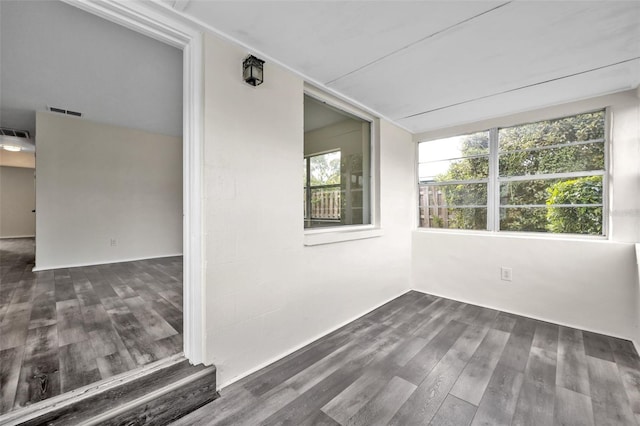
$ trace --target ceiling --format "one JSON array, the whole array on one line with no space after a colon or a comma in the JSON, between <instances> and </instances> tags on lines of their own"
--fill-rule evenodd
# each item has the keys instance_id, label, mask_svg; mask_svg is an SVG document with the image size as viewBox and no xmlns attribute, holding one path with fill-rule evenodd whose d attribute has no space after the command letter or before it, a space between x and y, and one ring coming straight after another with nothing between
<instances>
[{"instance_id":1,"label":"ceiling","mask_svg":"<svg viewBox=\"0 0 640 426\"><path fill-rule=\"evenodd\" d=\"M44 111L50 106L82 112L85 119L174 136L182 135L182 51L153 39L59 1L14 1L0 0L0 126L29 131L33 137L35 133L35 111Z\"/></svg>"},{"instance_id":2,"label":"ceiling","mask_svg":"<svg viewBox=\"0 0 640 426\"><path fill-rule=\"evenodd\" d=\"M350 1L239 1L165 0L178 11L249 47L264 59L277 61L308 79L364 106L415 133L456 125L634 88L640 84L640 1L515 1L505 2L483 1Z\"/></svg>"}]
</instances>

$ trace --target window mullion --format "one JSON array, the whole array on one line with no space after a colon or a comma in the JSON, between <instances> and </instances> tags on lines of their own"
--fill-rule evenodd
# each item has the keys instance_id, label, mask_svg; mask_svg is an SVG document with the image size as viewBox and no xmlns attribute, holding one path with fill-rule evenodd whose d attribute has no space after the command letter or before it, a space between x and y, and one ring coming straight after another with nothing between
<instances>
[{"instance_id":1,"label":"window mullion","mask_svg":"<svg viewBox=\"0 0 640 426\"><path fill-rule=\"evenodd\" d=\"M498 128L493 128L489 130L489 171L487 193L487 229L490 231L495 231L499 230L499 183L497 178L499 173L498 148Z\"/></svg>"},{"instance_id":2,"label":"window mullion","mask_svg":"<svg viewBox=\"0 0 640 426\"><path fill-rule=\"evenodd\" d=\"M312 217L311 210L311 200L312 196L311 191L311 176L310 163L311 157L307 157L306 160L307 187L306 196L306 200L305 200L307 207L307 218L310 222Z\"/></svg>"}]
</instances>

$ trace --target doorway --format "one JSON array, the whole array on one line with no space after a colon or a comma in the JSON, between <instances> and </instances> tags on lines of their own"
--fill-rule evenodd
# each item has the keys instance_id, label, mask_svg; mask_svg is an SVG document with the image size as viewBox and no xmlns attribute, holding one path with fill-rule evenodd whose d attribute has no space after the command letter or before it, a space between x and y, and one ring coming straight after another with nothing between
<instances>
[{"instance_id":1,"label":"doorway","mask_svg":"<svg viewBox=\"0 0 640 426\"><path fill-rule=\"evenodd\" d=\"M192 215L192 206L199 206L199 197L194 196L194 186L198 189L199 181L194 170L194 159L198 156L193 154L194 142L199 135L197 115L190 104L184 106L186 125L183 130L183 138L185 142L183 159L185 180L183 184L184 191L183 200L185 213L182 239L185 243L184 252L185 265L184 272L180 272L175 259L165 257L146 264L142 261L112 263L105 265L72 265L68 268L60 268L49 271L37 271L31 274L42 274L42 283L52 282L55 294L57 282L61 283L59 293L64 293L65 289L69 291L74 290L81 315L83 313L81 303L86 303L90 306L95 294L100 299L108 299L116 296L108 294L108 288L101 285L100 282L106 282L118 298L129 295L128 299L124 306L115 300L111 300L115 304L95 309L93 313L95 318L104 318L103 313L110 310L126 315L125 309L134 310L142 303L146 303L143 286L145 279L140 278L135 282L129 281L125 276L127 272L146 270L142 275L165 286L164 295L159 295L166 301L155 306L156 313L162 310L174 312L184 306L189 306L188 299L193 299L187 285L182 291L186 296L183 304L180 300L182 293L175 288L170 288L178 275L189 283L189 277L198 277L200 272L199 259L199 250L193 250L193 247L199 247L199 233L193 234L194 229L199 231L199 209ZM156 32L159 38L166 42L170 40L173 45L179 47L188 54L183 57L185 73L183 80L192 81L195 73L191 71L193 63L197 58L190 52L192 43L197 43L197 37L183 32L180 39L169 29ZM72 326L78 313L75 303L61 303L62 312L56 314L56 321L59 319L70 326L62 333L57 332L58 340L62 335L62 340L71 344L83 334ZM184 345L185 351L192 362L197 363L201 361L201 351L197 346L202 343L197 334L187 330L184 334L187 341ZM90 8L96 8L91 13L98 13L102 16L110 15L113 20L121 22L122 13L127 14L131 10L122 6L113 6L113 10L107 12L101 7L99 11L96 6L84 6ZM152 320L159 318L149 318L153 329L158 333L155 338L170 337L175 335L172 331L165 327L164 323ZM71 360L78 361L71 364L75 367L84 368L83 364L84 360L75 356L87 352L78 346L71 351ZM40 385L42 389L51 389L56 379L48 375L40 379ZM144 19L145 24L130 21L129 25L139 30L141 25L149 25L149 19ZM98 329L88 331L84 329L85 334L109 335ZM187 101L194 99L194 92L190 91L192 86L185 86L190 87L189 92L184 94ZM117 351L104 356L113 355L116 367L121 364L116 358L121 354ZM194 318L198 318L199 307L196 305L190 310L191 314L195 313ZM123 330L135 333L136 327L129 328L123 320ZM37 333L33 332L33 336L38 336L37 341L42 341L41 337L46 337L48 333ZM172 320L162 319L176 331L177 323L171 324ZM128 320L141 320L132 313ZM15 367L15 358L13 363L3 363L3 369L10 364ZM191 321L192 325L197 324L193 329L197 330L199 325L197 321ZM171 31L171 37L163 35L163 31ZM136 357L130 354L134 351L127 348L132 359L136 362ZM120 338L126 349L125 338ZM31 385L37 391L38 383ZM65 302L72 299L66 299L55 302ZM199 284L199 279L190 281ZM95 369L90 369L95 378ZM87 283L92 284L89 292L88 288ZM116 238L116 245L122 241ZM184 322L188 325L189 321L186 317ZM145 362L144 355L139 360ZM187 336L191 336L191 345ZM133 295L130 290L138 295ZM200 96L196 90L196 96ZM103 297L99 297L100 291ZM77 343L84 341L80 339ZM38 282L37 277L34 282Z\"/></svg>"}]
</instances>

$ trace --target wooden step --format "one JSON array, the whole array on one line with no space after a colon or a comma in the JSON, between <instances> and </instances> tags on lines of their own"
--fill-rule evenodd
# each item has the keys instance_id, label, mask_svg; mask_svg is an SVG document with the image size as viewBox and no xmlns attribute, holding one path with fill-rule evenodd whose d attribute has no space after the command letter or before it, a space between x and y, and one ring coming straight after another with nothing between
<instances>
[{"instance_id":1,"label":"wooden step","mask_svg":"<svg viewBox=\"0 0 640 426\"><path fill-rule=\"evenodd\" d=\"M214 366L193 366L181 355L145 367L140 370L70 392L13 412L0 416L0 424L33 426L38 425L143 425L148 424L163 425L171 422L219 397L216 388L216 370Z\"/></svg>"}]
</instances>

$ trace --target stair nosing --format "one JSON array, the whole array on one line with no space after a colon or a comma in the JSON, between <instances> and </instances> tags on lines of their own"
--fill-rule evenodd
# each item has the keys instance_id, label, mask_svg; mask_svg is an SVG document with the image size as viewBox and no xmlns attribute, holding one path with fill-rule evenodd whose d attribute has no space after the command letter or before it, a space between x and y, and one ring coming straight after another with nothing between
<instances>
[{"instance_id":1,"label":"stair nosing","mask_svg":"<svg viewBox=\"0 0 640 426\"><path fill-rule=\"evenodd\" d=\"M164 369L178 364L188 359L181 353L118 375L100 381L47 399L6 413L0 416L0 425L15 426L28 421L33 420L50 412L56 410L69 406L78 402L95 396L110 390L152 374ZM211 368L216 367L208 367L202 371L207 371Z\"/></svg>"},{"instance_id":2,"label":"stair nosing","mask_svg":"<svg viewBox=\"0 0 640 426\"><path fill-rule=\"evenodd\" d=\"M211 366L206 368L163 387L126 403L117 406L91 418L83 421L83 425L90 426L97 425L122 413L129 411L134 408L160 397L176 389L178 389L184 385L207 375L214 371L215 373L215 367Z\"/></svg>"}]
</instances>

